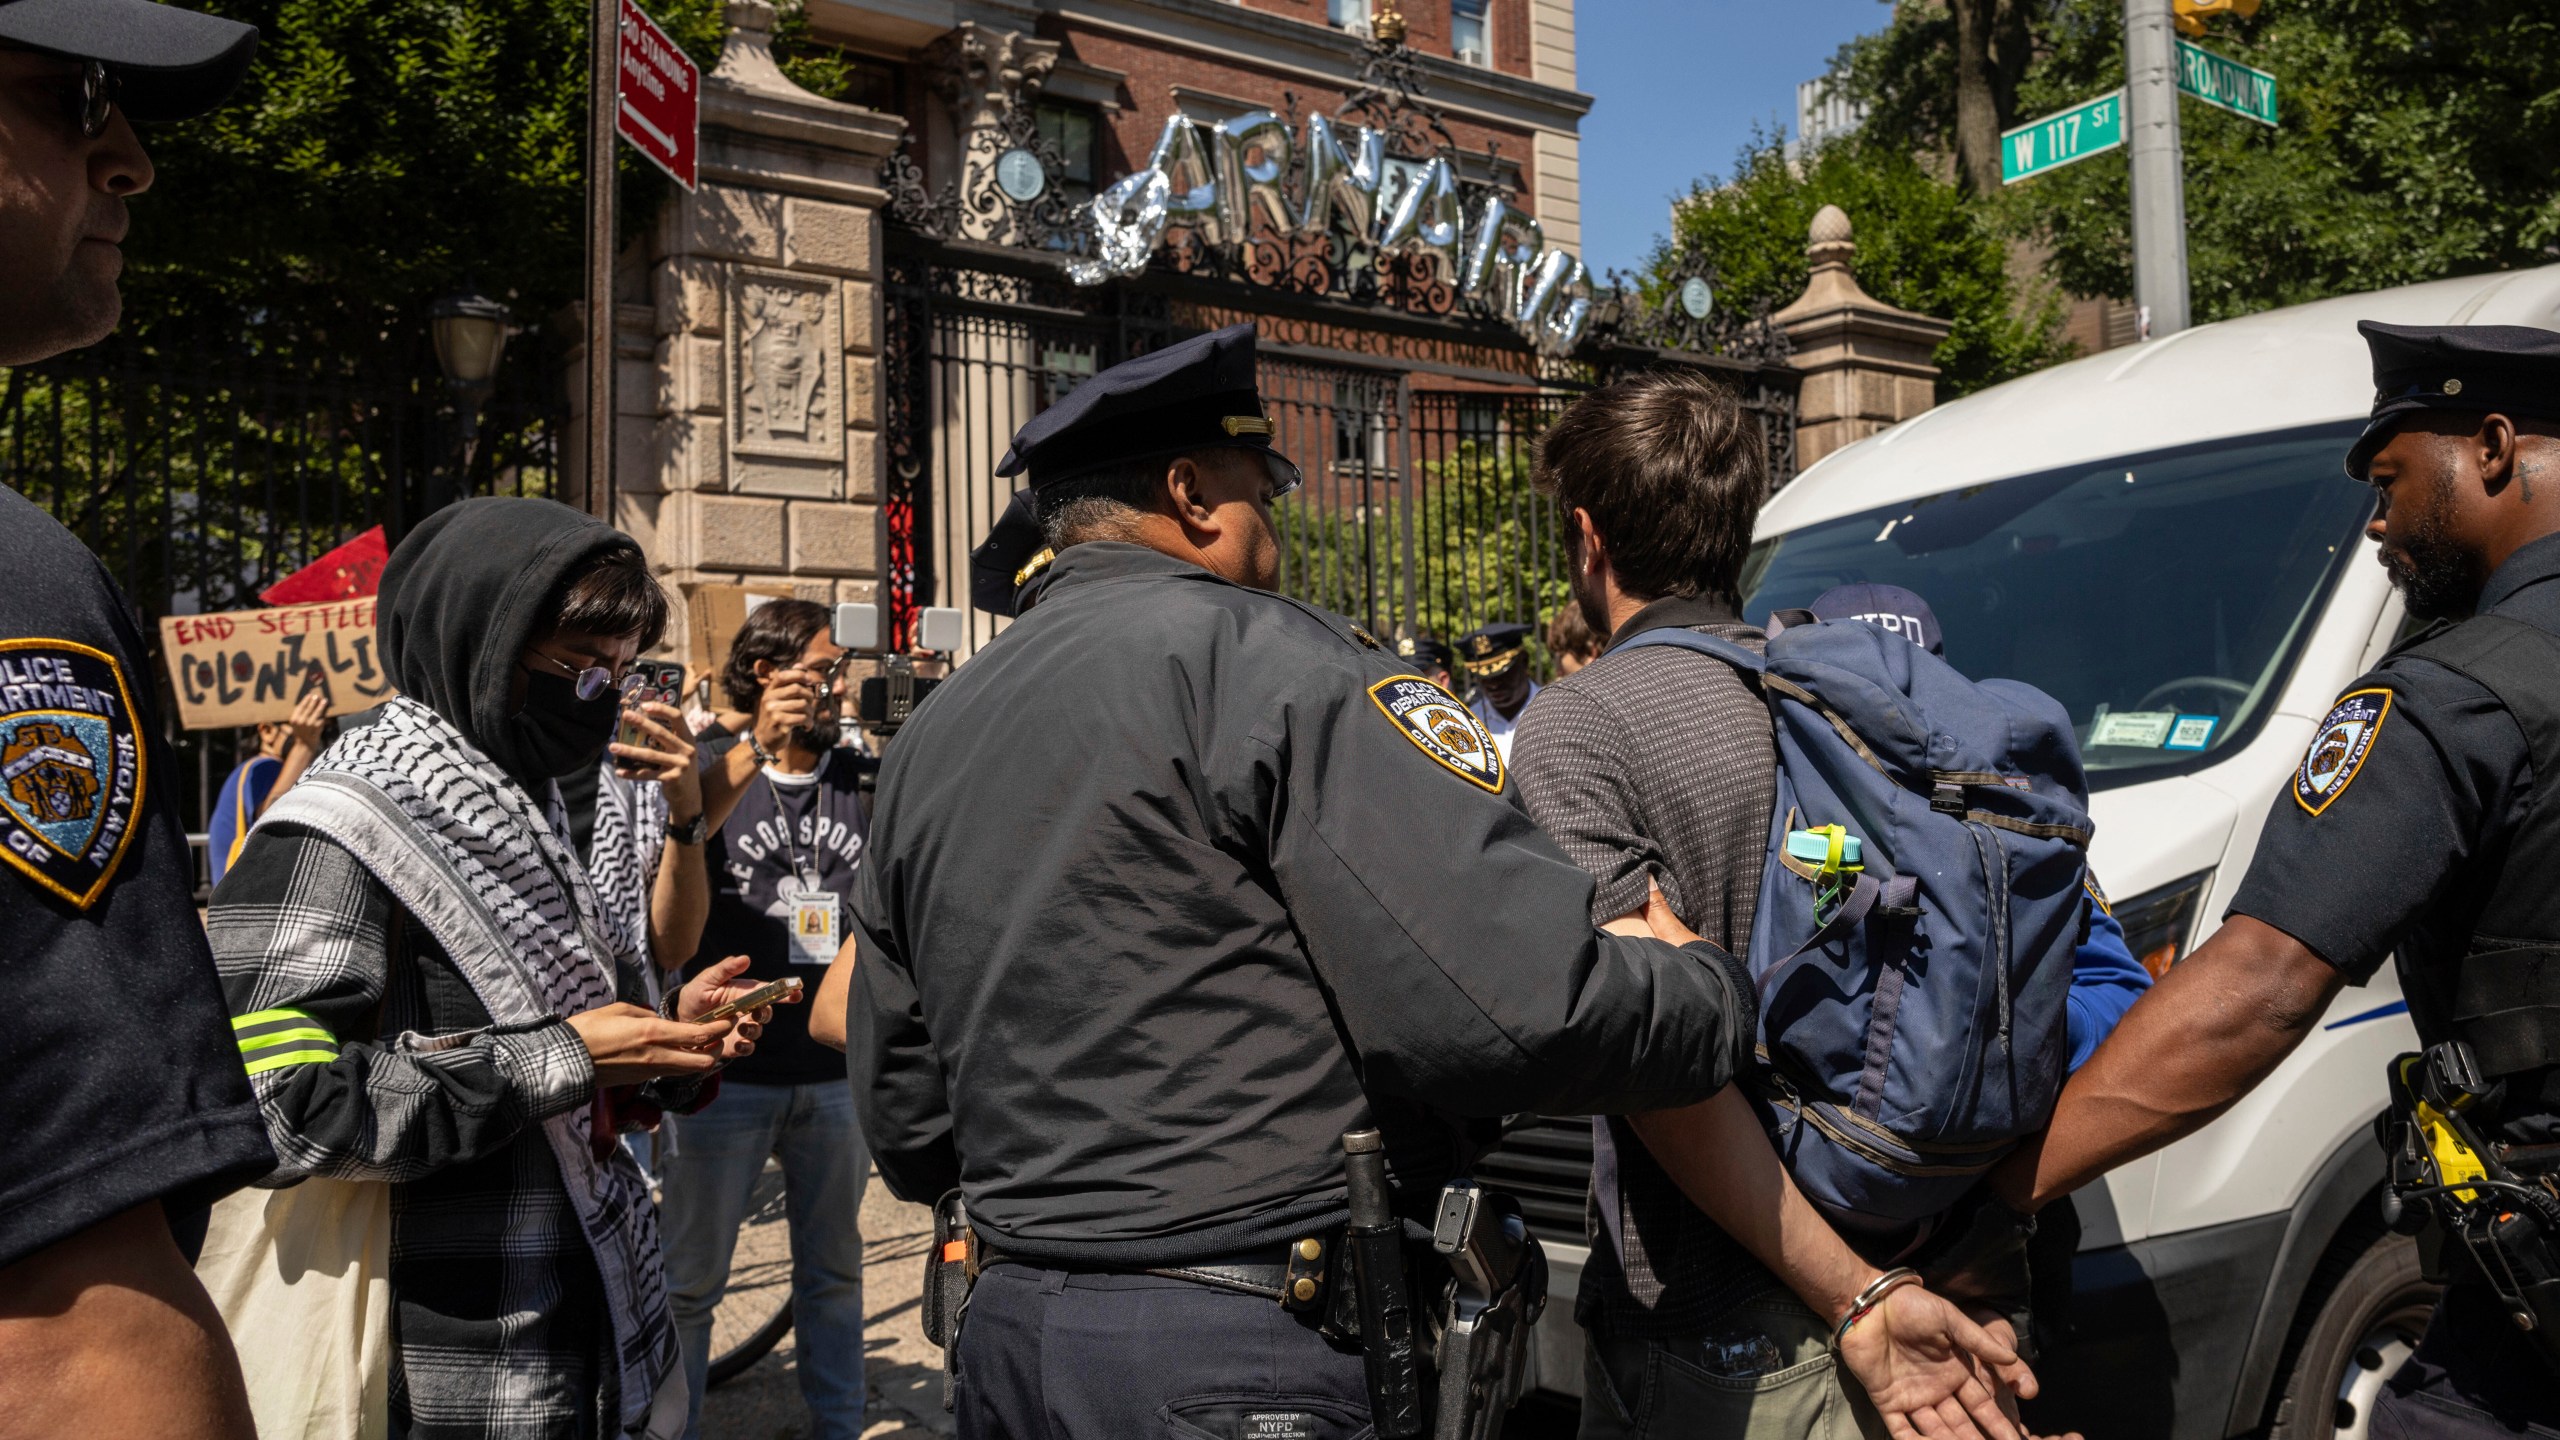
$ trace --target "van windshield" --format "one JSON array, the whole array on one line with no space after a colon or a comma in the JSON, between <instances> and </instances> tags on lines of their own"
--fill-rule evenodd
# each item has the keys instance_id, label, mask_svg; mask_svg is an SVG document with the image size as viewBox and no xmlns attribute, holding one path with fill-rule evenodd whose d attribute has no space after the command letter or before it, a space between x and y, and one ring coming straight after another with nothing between
<instances>
[{"instance_id":1,"label":"van windshield","mask_svg":"<svg viewBox=\"0 0 2560 1440\"><path fill-rule=\"evenodd\" d=\"M2132 457L1976 485L1807 527L1756 543L1743 575L1746 617L1762 624L1773 609L1807 606L1830 586L1864 581L1902 586L1926 598L1941 624L1947 661L1969 676L2017 678L2055 696L2071 713L2093 788L2125 784L2193 768L2245 743L2274 703L2344 565L2371 561L2360 534L2374 504L2369 489L2344 477L2340 462L2356 426L2327 426Z\"/></svg>"}]
</instances>

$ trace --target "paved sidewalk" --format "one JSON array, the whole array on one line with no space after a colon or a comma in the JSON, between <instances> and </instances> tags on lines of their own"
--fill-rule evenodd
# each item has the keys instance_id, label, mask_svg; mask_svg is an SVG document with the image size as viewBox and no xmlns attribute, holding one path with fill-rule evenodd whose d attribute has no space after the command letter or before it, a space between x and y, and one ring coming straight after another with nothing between
<instances>
[{"instance_id":1,"label":"paved sidewalk","mask_svg":"<svg viewBox=\"0 0 2560 1440\"><path fill-rule=\"evenodd\" d=\"M932 1233L929 1210L896 1200L874 1174L867 1188L861 1214L864 1248L867 1372L870 1391L864 1440L928 1440L954 1434L950 1416L941 1411L942 1353L922 1337L919 1304L924 1264ZM788 1337L770 1354L741 1375L711 1392L705 1404L703 1440L801 1440L810 1434L810 1419L798 1392L793 1335Z\"/></svg>"}]
</instances>

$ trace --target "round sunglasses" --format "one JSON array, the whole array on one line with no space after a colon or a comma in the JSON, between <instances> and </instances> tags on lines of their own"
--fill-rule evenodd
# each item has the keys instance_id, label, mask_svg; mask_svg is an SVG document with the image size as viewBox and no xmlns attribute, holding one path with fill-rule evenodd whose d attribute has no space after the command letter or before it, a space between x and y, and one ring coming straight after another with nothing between
<instances>
[{"instance_id":1,"label":"round sunglasses","mask_svg":"<svg viewBox=\"0 0 2560 1440\"><path fill-rule=\"evenodd\" d=\"M617 677L608 667L598 666L578 667L534 649L530 653L571 677L575 696L582 701L592 701L611 691L627 693L641 682L642 676L636 671L627 672Z\"/></svg>"}]
</instances>

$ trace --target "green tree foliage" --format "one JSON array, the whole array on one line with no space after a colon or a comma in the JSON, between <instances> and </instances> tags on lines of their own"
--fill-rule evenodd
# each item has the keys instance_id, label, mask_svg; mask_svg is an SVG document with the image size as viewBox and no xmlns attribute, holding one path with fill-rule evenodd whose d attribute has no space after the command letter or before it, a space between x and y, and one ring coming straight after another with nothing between
<instances>
[{"instance_id":1,"label":"green tree foliage","mask_svg":"<svg viewBox=\"0 0 2560 1440\"><path fill-rule=\"evenodd\" d=\"M2202 45L2279 77L2282 125L2272 130L2189 99L2181 101L2192 298L2198 319L2216 319L2333 295L2560 260L2560 7L2547 0L2269 0L2255 19L2218 22ZM2122 153L2097 157L2011 188L2001 201L2003 228L2051 249L2051 276L2070 293L2121 296L2130 292L2127 165ZM1834 76L1872 107L1867 140L1926 152L1944 148L1948 134L1949 28L1935 5L1904 0L1887 30L1845 49ZM2034 19L2038 56L2021 86L2014 125L2123 83L2121 0L2051 0Z\"/></svg>"},{"instance_id":2,"label":"green tree foliage","mask_svg":"<svg viewBox=\"0 0 2560 1440\"><path fill-rule=\"evenodd\" d=\"M1325 503L1323 491L1302 491L1273 509L1283 555L1282 590L1389 632L1402 624L1406 512L1412 504L1413 597L1418 630L1446 640L1493 620L1531 624L1542 671L1551 668L1543 657L1543 625L1570 600L1555 501L1534 489L1531 473L1536 434L1524 427L1498 440L1463 440L1441 458L1417 463L1422 481L1409 502L1402 486L1385 486L1385 502L1364 507ZM1544 419L1525 410L1513 419L1536 424Z\"/></svg>"},{"instance_id":3,"label":"green tree foliage","mask_svg":"<svg viewBox=\"0 0 2560 1440\"><path fill-rule=\"evenodd\" d=\"M1943 395L1961 395L2062 359L2053 296L2020 294L2007 269L2007 251L1993 207L1930 175L1908 150L1859 137L1836 141L1792 162L1776 137L1762 134L1743 148L1729 177L1704 180L1675 206L1673 235L1656 249L1646 268L1646 287L1655 290L1698 265L1712 264L1718 275L1719 305L1737 311L1783 306L1801 294L1807 282L1806 236L1813 216L1824 204L1836 204L1851 218L1857 248L1851 269L1866 291L1891 305L1950 320L1954 327L1937 352Z\"/></svg>"},{"instance_id":4,"label":"green tree foliage","mask_svg":"<svg viewBox=\"0 0 2560 1440\"><path fill-rule=\"evenodd\" d=\"M424 308L439 295L469 283L509 303L519 324L540 324L581 292L588 0L210 0L202 7L259 25L262 48L245 84L228 105L201 119L147 130L159 180L135 206L123 344L175 356L239 355L291 370L397 376L434 374L425 339ZM716 61L724 35L720 0L655 0L647 7L706 70ZM841 59L804 43L805 21L792 5L777 34L786 70L831 94L846 85ZM647 221L672 187L626 146L622 152L625 234Z\"/></svg>"}]
</instances>

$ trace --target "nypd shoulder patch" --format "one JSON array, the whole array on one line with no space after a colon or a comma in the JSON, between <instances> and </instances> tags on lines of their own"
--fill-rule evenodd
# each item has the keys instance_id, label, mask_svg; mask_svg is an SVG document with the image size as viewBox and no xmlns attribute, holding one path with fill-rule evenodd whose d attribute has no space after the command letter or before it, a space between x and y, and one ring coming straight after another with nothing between
<instances>
[{"instance_id":1,"label":"nypd shoulder patch","mask_svg":"<svg viewBox=\"0 0 2560 1440\"><path fill-rule=\"evenodd\" d=\"M1490 792L1500 793L1506 779L1503 760L1492 735L1472 712L1445 689L1419 676L1399 675L1375 683L1367 692L1382 713L1416 746L1442 766Z\"/></svg>"},{"instance_id":2,"label":"nypd shoulder patch","mask_svg":"<svg viewBox=\"0 0 2560 1440\"><path fill-rule=\"evenodd\" d=\"M139 734L129 687L117 661L105 652L66 639L33 638L0 641L0 856L45 889L85 910L106 889L130 844L144 789L147 750Z\"/></svg>"},{"instance_id":3,"label":"nypd shoulder patch","mask_svg":"<svg viewBox=\"0 0 2560 1440\"><path fill-rule=\"evenodd\" d=\"M2391 690L2378 687L2352 691L2341 697L2321 723L2292 781L2293 798L2311 815L2319 815L2347 789L2368 756L2380 728L2390 711L2393 697Z\"/></svg>"}]
</instances>

